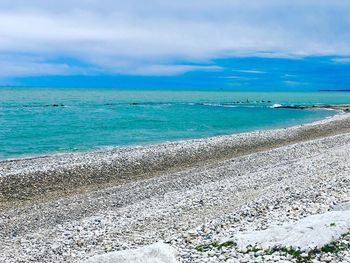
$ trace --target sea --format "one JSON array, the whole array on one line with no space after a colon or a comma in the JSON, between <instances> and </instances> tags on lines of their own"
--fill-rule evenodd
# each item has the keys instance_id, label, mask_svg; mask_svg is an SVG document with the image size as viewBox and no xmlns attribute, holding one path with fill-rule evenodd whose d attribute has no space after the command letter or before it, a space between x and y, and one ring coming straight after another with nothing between
<instances>
[{"instance_id":1,"label":"sea","mask_svg":"<svg viewBox=\"0 0 350 263\"><path fill-rule=\"evenodd\" d=\"M285 109L275 108L279 105L341 104L350 102L350 92L248 92L209 90L204 91L196 90L146 90L102 88L45 88L23 87L0 87L0 159L12 159L46 155L58 153L91 151L133 145L140 145L179 140L231 134L275 128L287 127L311 122L333 116L337 112L330 110L307 110Z\"/></svg>"}]
</instances>

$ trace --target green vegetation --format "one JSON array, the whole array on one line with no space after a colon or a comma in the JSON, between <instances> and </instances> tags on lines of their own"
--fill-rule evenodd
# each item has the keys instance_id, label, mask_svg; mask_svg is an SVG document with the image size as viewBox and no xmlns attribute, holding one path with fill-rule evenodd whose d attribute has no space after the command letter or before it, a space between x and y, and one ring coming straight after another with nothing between
<instances>
[{"instance_id":1,"label":"green vegetation","mask_svg":"<svg viewBox=\"0 0 350 263\"><path fill-rule=\"evenodd\" d=\"M287 248L288 247L284 247L280 249L282 250L281 251L286 253L287 254L291 255L294 259L295 258L297 263L307 263L312 262L310 261L314 258L316 251L317 250L313 250L306 254L308 255L305 257L302 256L303 252L299 250L295 249L291 247Z\"/></svg>"},{"instance_id":2,"label":"green vegetation","mask_svg":"<svg viewBox=\"0 0 350 263\"><path fill-rule=\"evenodd\" d=\"M296 260L297 263L311 263L314 258L320 254L324 253L337 254L342 251L350 250L350 243L346 243L341 240L329 242L331 243L327 244L320 248L313 249L307 252L304 252L298 249L291 247L275 247L267 250L263 250L263 254L267 255L271 255L275 252L282 252L282 254L289 255ZM205 252L214 249L221 249L224 247L234 247L238 245L232 241L227 241L221 244L216 242L209 244L202 245L198 245L195 249L200 252ZM247 247L246 253L255 252L261 251L262 249L256 246L251 246L251 245ZM342 235L342 238L350 239L350 231ZM329 225L331 226L335 226L335 222Z\"/></svg>"},{"instance_id":3,"label":"green vegetation","mask_svg":"<svg viewBox=\"0 0 350 263\"><path fill-rule=\"evenodd\" d=\"M321 249L322 252L327 253L336 253L340 251L341 251L341 250L337 242L333 241L335 242L332 242L323 246Z\"/></svg>"},{"instance_id":4,"label":"green vegetation","mask_svg":"<svg viewBox=\"0 0 350 263\"><path fill-rule=\"evenodd\" d=\"M350 238L350 230L349 232L342 234L343 239L345 237L346 237Z\"/></svg>"},{"instance_id":5,"label":"green vegetation","mask_svg":"<svg viewBox=\"0 0 350 263\"><path fill-rule=\"evenodd\" d=\"M231 241L227 241L220 244L221 243L216 242L209 244L199 245L195 247L196 250L200 252L205 252L214 248L219 250L225 247L233 247L237 245L235 242Z\"/></svg>"},{"instance_id":6,"label":"green vegetation","mask_svg":"<svg viewBox=\"0 0 350 263\"><path fill-rule=\"evenodd\" d=\"M317 254L322 253L326 253L337 254L342 251L349 250L350 248L350 244L346 244L340 240L336 240L338 241L333 241L328 244L325 245L319 249L314 249L309 251L305 257L302 256L302 251L295 249L291 247L287 248L286 247L282 248L280 248L280 251L282 251L290 255L294 258L295 258L297 263L310 263L315 258ZM345 237L350 237L350 231L342 235L343 239ZM334 222L329 226L335 226Z\"/></svg>"},{"instance_id":7,"label":"green vegetation","mask_svg":"<svg viewBox=\"0 0 350 263\"><path fill-rule=\"evenodd\" d=\"M350 244L348 244L342 243L338 241L334 241L330 243L323 246L320 250L325 253L334 253L332 254L338 253L342 251L350 249Z\"/></svg>"},{"instance_id":8,"label":"green vegetation","mask_svg":"<svg viewBox=\"0 0 350 263\"><path fill-rule=\"evenodd\" d=\"M250 244L247 248L247 253L253 252L257 252L261 250L262 249L256 246L251 246ZM267 253L269 252L267 251L263 251Z\"/></svg>"}]
</instances>

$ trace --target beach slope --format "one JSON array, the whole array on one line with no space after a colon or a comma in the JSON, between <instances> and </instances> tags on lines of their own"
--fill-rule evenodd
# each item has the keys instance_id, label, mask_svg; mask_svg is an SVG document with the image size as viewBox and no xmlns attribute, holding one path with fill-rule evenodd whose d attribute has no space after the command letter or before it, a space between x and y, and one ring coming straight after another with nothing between
<instances>
[{"instance_id":1,"label":"beach slope","mask_svg":"<svg viewBox=\"0 0 350 263\"><path fill-rule=\"evenodd\" d=\"M137 248L159 242L167 242L175 251L178 262L224 262L229 258L234 262L253 262L265 256L275 261L278 257L294 263L298 255L309 252L288 253L281 248L270 253L269 248L254 248L254 254L247 248L240 248L238 237L246 237L252 231L272 231L274 226L299 221L306 217L341 210L347 211L350 194L350 118L347 113L328 120L296 127L156 145L148 147L138 147L106 152L61 155L23 160L5 161L0 163L1 178L0 247L0 257L6 262L30 261L41 262L83 262L94 256L114 251ZM350 262L349 249L345 248L338 253L327 253L312 251L322 261L329 257L337 262ZM329 233L338 233L329 239L341 243L348 238L345 226ZM350 220L346 211L341 221L327 223L331 228L333 223L346 225Z\"/></svg>"}]
</instances>

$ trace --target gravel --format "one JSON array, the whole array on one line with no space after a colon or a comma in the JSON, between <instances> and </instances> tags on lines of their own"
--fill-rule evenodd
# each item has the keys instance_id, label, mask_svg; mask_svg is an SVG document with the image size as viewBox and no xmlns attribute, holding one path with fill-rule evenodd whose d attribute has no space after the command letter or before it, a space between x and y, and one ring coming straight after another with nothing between
<instances>
[{"instance_id":1,"label":"gravel","mask_svg":"<svg viewBox=\"0 0 350 263\"><path fill-rule=\"evenodd\" d=\"M349 114L339 114L330 119L310 124L283 129L269 130L183 141L165 143L154 145L132 147L99 152L62 154L17 160L0 161L0 207L13 206L13 202L23 202L27 200L63 197L73 194L99 189L103 186L114 185L120 185L134 181L147 179L172 170L174 171L224 160L293 143L334 135L350 131L350 119Z\"/></svg>"},{"instance_id":2,"label":"gravel","mask_svg":"<svg viewBox=\"0 0 350 263\"><path fill-rule=\"evenodd\" d=\"M310 251L296 251L299 256L279 248L272 248L268 251L257 247L240 249L231 242L239 232L269 229L272 225L281 225L287 222L294 222L311 215L323 213L345 206L350 200L350 150L349 116L345 114L322 122L291 128L171 143L147 147L140 147L97 153L73 154L23 160L0 162L0 172L3 179L2 190L3 207L0 213L0 257L3 262L83 262L93 256L109 252L135 248L163 241L178 251L177 261L184 262L297 262L298 257L307 260ZM89 184L82 182L71 186L62 184L58 188L46 189L48 184L43 184L43 190L29 190L33 179L62 175L64 180L67 176L65 172L70 171L70 176L80 175L73 180L85 180L83 169L92 169L93 184L102 180L104 172L112 171L111 178L129 174L122 183L107 180L109 184L85 191L79 190L72 194L71 189ZM317 251L312 262L350 262L350 252L347 248L328 252ZM350 242L350 236L344 235L337 242L342 249ZM48 192L58 190L62 194L50 199L46 198ZM26 201L20 200L23 188ZM120 166L121 159L129 167ZM63 195L66 186L69 194ZM250 144L249 150L241 149ZM8 205L15 201L18 206ZM149 164L140 170L134 169ZM42 191L46 197L40 199ZM12 185L7 192L4 188ZM321 138L326 134L332 136ZM103 172L97 173L98 168Z\"/></svg>"}]
</instances>

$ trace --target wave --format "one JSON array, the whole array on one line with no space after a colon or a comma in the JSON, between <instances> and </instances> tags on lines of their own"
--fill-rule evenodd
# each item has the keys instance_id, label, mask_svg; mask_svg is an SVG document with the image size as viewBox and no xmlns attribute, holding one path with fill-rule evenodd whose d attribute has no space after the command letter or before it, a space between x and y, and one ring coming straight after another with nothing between
<instances>
[{"instance_id":1,"label":"wave","mask_svg":"<svg viewBox=\"0 0 350 263\"><path fill-rule=\"evenodd\" d=\"M283 106L282 104L274 104L270 107L273 108L279 108Z\"/></svg>"},{"instance_id":2,"label":"wave","mask_svg":"<svg viewBox=\"0 0 350 263\"><path fill-rule=\"evenodd\" d=\"M270 102L272 101L251 101L253 102L247 101L236 101L234 102L222 102L224 103L217 102L219 103L211 102L137 102L129 103L129 105L136 106L162 106L160 105L171 106L181 105L190 106L198 106L219 107L257 107L266 106L272 103Z\"/></svg>"},{"instance_id":3,"label":"wave","mask_svg":"<svg viewBox=\"0 0 350 263\"><path fill-rule=\"evenodd\" d=\"M196 106L219 107L225 107L229 108L242 107L265 107L271 104L271 101L263 101L265 100L257 101L250 101L245 101L223 102L222 103L218 102L114 102L116 103L111 102L93 105L89 104L66 105L62 103L44 104L41 105L39 104L11 105L0 105L0 108L44 108L51 107L55 108L64 107L77 107L92 106L96 107L111 106L176 106L180 105L189 106ZM270 106L274 108L282 105L278 104L273 104L275 105Z\"/></svg>"},{"instance_id":4,"label":"wave","mask_svg":"<svg viewBox=\"0 0 350 263\"><path fill-rule=\"evenodd\" d=\"M53 104L36 105L1 105L0 108L39 108L56 107L63 107L67 106L61 103L55 103Z\"/></svg>"}]
</instances>

